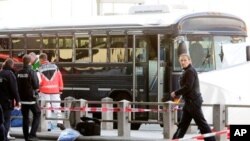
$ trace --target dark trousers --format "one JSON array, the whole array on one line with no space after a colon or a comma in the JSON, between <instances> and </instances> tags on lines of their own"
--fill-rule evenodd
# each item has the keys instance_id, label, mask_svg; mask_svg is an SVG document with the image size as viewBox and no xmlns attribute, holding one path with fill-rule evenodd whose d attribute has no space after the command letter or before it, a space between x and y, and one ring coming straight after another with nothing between
<instances>
[{"instance_id":1,"label":"dark trousers","mask_svg":"<svg viewBox=\"0 0 250 141\"><path fill-rule=\"evenodd\" d=\"M202 103L201 101L197 101L195 102L191 102L185 103L184 107L183 108L183 112L180 123L178 124L178 128L173 137L173 139L183 138L190 124L192 119L194 119L195 123L197 124L198 128L202 134L211 133L211 130L205 119L201 108ZM210 138L205 138L205 141L216 141L215 138L216 137L208 137Z\"/></svg>"},{"instance_id":2,"label":"dark trousers","mask_svg":"<svg viewBox=\"0 0 250 141\"><path fill-rule=\"evenodd\" d=\"M4 125L4 116L2 107L0 104L0 140L2 141L6 141L7 139L6 133Z\"/></svg>"},{"instance_id":3,"label":"dark trousers","mask_svg":"<svg viewBox=\"0 0 250 141\"><path fill-rule=\"evenodd\" d=\"M36 137L36 133L39 126L40 121L41 111L38 105L36 104L29 104L31 105L22 104L21 107L21 109L23 117L23 132L25 140L28 140L28 137L33 136L31 137ZM29 131L29 120L30 122L29 115L29 111L31 111L33 115L33 119L30 132Z\"/></svg>"},{"instance_id":4,"label":"dark trousers","mask_svg":"<svg viewBox=\"0 0 250 141\"><path fill-rule=\"evenodd\" d=\"M9 131L10 127L10 123L11 113L12 109L7 109L3 108L3 114L4 112L3 116L4 114L4 120L5 134L4 132L6 139L7 140L8 140L7 137L7 135Z\"/></svg>"},{"instance_id":5,"label":"dark trousers","mask_svg":"<svg viewBox=\"0 0 250 141\"><path fill-rule=\"evenodd\" d=\"M0 140L2 141L6 141L7 140L7 136L4 134L6 133L5 128L3 124L1 124L0 127Z\"/></svg>"}]
</instances>

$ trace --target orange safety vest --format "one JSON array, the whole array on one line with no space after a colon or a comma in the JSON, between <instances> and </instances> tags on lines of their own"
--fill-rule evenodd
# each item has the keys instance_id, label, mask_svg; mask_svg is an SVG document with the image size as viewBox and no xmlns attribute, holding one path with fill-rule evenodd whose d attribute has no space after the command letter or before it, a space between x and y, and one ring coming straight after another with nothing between
<instances>
[{"instance_id":1,"label":"orange safety vest","mask_svg":"<svg viewBox=\"0 0 250 141\"><path fill-rule=\"evenodd\" d=\"M55 64L47 63L44 64L43 63L39 69L39 71L41 75L41 79L40 88L39 87L40 92L47 94L56 94L60 93L63 89L63 82L61 72L60 72ZM44 74L45 71L52 71L54 72L51 78L48 78L48 75L47 77L45 72Z\"/></svg>"}]
</instances>

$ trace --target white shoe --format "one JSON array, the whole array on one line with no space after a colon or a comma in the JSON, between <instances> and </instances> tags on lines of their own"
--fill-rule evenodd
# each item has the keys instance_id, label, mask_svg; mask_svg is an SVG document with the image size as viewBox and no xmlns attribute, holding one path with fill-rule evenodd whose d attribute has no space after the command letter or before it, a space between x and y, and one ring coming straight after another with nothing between
<instances>
[{"instance_id":1,"label":"white shoe","mask_svg":"<svg viewBox=\"0 0 250 141\"><path fill-rule=\"evenodd\" d=\"M15 137L10 136L9 132L7 136L8 140L15 140Z\"/></svg>"}]
</instances>

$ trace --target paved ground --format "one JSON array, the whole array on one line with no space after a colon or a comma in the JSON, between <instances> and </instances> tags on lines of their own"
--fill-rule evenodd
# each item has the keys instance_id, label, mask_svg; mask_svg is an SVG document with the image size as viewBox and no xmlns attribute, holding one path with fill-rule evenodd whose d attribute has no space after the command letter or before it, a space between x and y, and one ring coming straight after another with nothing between
<instances>
[{"instance_id":1,"label":"paved ground","mask_svg":"<svg viewBox=\"0 0 250 141\"><path fill-rule=\"evenodd\" d=\"M137 131L131 131L131 133L130 137L118 137L118 133L117 130L102 130L101 132L101 136L82 136L76 140L84 140L99 141L101 140L108 141L150 141L154 140L155 141L163 141L163 139L162 128L158 125L152 125L147 124L149 125L142 125L141 128ZM43 140L46 138L49 140L56 140L60 134L61 131L59 129L55 129L50 132L42 132L37 133L39 140ZM22 130L20 127L16 128L14 128L12 127L10 131L11 131L11 135L16 137L16 141L20 141L24 139L22 139L23 133L22 135Z\"/></svg>"},{"instance_id":2,"label":"paved ground","mask_svg":"<svg viewBox=\"0 0 250 141\"><path fill-rule=\"evenodd\" d=\"M76 140L79 141L168 141L165 139L163 139L163 129L157 124L145 124L141 125L140 129L135 131L136 130L131 130L131 132L130 137L118 137L118 131L116 130L102 130L101 132L101 136L81 136ZM56 141L62 130L56 129L49 132L41 132L37 133L38 137L39 137L39 141ZM11 135L16 137L16 141L23 141L22 136L23 138L22 129L22 128L18 127L20 128L11 128ZM196 134L192 133L194 134L187 134L184 138L193 136ZM197 141L197 140L193 140L189 139L184 141ZM199 141L203 141L201 140L199 140Z\"/></svg>"}]
</instances>

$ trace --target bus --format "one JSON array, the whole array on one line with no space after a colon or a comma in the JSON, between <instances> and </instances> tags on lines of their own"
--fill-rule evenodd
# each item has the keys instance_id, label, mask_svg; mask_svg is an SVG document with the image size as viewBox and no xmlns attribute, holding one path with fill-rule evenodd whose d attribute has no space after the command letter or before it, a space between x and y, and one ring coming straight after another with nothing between
<instances>
[{"instance_id":1,"label":"bus","mask_svg":"<svg viewBox=\"0 0 250 141\"><path fill-rule=\"evenodd\" d=\"M166 13L142 14L140 13L129 15L89 17L78 19L69 19L34 21L24 23L20 22L14 22L0 21L0 65L6 58L11 57L16 61L17 67L22 65L21 57L26 53L35 52L36 54L47 53L50 61L58 65L62 73L65 86L63 91L62 98L69 96L79 99L80 98L94 101L99 100L105 97L111 97L115 102L124 99L135 102L160 102L172 99L169 95L171 91L178 88L178 79L182 71L178 61L178 55L184 52L190 54L194 66L198 72L209 71L222 68L223 54L223 50L222 45L226 43L237 43L246 41L247 33L247 28L245 22L240 18L231 14L214 12L202 12L181 14ZM141 123L154 119L160 121L160 113L133 113L131 118L139 123L131 123L131 129L139 129Z\"/></svg>"}]
</instances>

